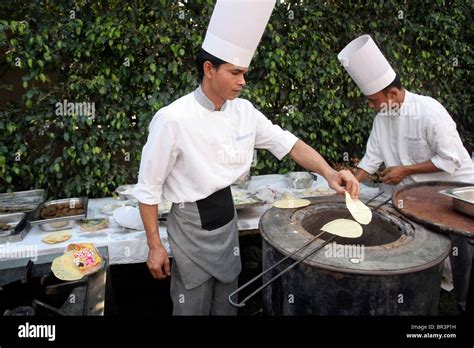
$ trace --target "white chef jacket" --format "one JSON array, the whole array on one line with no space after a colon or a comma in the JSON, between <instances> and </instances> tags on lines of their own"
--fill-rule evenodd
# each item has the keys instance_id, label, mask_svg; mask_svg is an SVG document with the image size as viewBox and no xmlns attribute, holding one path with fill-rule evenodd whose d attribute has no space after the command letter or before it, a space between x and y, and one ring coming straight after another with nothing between
<instances>
[{"instance_id":1,"label":"white chef jacket","mask_svg":"<svg viewBox=\"0 0 474 348\"><path fill-rule=\"evenodd\" d=\"M207 98L200 87L193 92L180 98L157 112L149 125L149 135L142 152L138 181L132 193L139 202L152 205L167 201L175 203L194 202L207 197L213 193L234 183L240 177L250 170L254 148L268 150L280 160L291 151L298 138L289 132L272 123L248 101L240 98L226 101L220 111L214 111L214 104Z\"/></svg>"},{"instance_id":2,"label":"white chef jacket","mask_svg":"<svg viewBox=\"0 0 474 348\"><path fill-rule=\"evenodd\" d=\"M397 113L390 115L378 113L374 120L373 125L367 144L366 152L358 167L373 175L383 162L386 167L418 164L430 160L441 172L417 174L406 177L399 185L405 185L415 182L435 180L458 181L474 183L474 165L457 132L455 123L445 108L436 100L430 97L419 95L405 91L405 99Z\"/></svg>"}]
</instances>

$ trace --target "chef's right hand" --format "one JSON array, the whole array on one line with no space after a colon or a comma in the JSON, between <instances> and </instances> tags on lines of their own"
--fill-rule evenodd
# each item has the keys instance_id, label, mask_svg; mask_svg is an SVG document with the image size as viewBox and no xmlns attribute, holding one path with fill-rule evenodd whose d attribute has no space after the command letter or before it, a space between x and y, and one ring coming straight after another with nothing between
<instances>
[{"instance_id":1,"label":"chef's right hand","mask_svg":"<svg viewBox=\"0 0 474 348\"><path fill-rule=\"evenodd\" d=\"M169 258L168 254L163 246L160 246L149 249L149 252L147 262L147 266L150 272L154 278L159 280L164 279L168 276L170 276L170 265Z\"/></svg>"}]
</instances>

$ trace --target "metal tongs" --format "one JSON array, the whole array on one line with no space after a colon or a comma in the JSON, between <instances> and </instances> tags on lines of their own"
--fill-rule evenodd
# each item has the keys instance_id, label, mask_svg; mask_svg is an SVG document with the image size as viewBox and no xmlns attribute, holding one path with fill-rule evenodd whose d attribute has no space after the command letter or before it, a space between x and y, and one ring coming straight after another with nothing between
<instances>
[{"instance_id":1,"label":"metal tongs","mask_svg":"<svg viewBox=\"0 0 474 348\"><path fill-rule=\"evenodd\" d=\"M233 301L232 298L244 289L288 259L295 255L304 249L325 233L328 233L323 231L311 239L298 249L285 257L269 268L253 278L230 294L228 298L229 303L235 307L244 307L247 301L269 285L284 274L311 256L338 237L336 234L332 236L305 256L294 262L282 271L273 277L254 291L240 302L238 303ZM385 192L381 191L367 201L366 204L371 202L383 194ZM373 208L373 212L390 201L391 197Z\"/></svg>"}]
</instances>

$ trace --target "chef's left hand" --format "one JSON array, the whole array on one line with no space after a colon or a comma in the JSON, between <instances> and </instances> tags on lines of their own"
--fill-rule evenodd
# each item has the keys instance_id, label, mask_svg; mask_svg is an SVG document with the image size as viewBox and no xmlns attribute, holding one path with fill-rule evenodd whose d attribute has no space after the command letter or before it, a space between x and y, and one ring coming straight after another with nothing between
<instances>
[{"instance_id":1,"label":"chef's left hand","mask_svg":"<svg viewBox=\"0 0 474 348\"><path fill-rule=\"evenodd\" d=\"M386 184L390 184L395 185L399 183L407 176L407 172L405 167L403 166L395 166L393 167L389 167L384 170L381 177L382 181Z\"/></svg>"},{"instance_id":2,"label":"chef's left hand","mask_svg":"<svg viewBox=\"0 0 474 348\"><path fill-rule=\"evenodd\" d=\"M330 187L334 189L339 194L344 194L345 190L350 194L353 199L357 199L360 192L360 186L358 181L352 173L351 171L347 170L340 170L342 171L332 173L326 178Z\"/></svg>"}]
</instances>

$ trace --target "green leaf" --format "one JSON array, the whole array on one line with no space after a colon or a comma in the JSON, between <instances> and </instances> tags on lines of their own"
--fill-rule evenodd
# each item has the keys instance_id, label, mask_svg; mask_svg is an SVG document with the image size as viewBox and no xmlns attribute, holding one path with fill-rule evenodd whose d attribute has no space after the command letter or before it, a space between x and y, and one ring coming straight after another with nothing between
<instances>
[{"instance_id":1,"label":"green leaf","mask_svg":"<svg viewBox=\"0 0 474 348\"><path fill-rule=\"evenodd\" d=\"M30 99L34 96L35 93L34 90L31 90L31 89L27 91L26 96L29 100Z\"/></svg>"}]
</instances>

